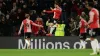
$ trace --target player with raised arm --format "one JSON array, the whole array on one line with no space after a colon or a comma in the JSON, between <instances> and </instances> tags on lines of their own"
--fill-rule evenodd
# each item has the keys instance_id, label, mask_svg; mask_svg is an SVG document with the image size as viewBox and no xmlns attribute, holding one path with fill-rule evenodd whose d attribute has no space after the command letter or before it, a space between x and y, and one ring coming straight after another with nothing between
<instances>
[{"instance_id":1,"label":"player with raised arm","mask_svg":"<svg viewBox=\"0 0 100 56\"><path fill-rule=\"evenodd\" d=\"M30 49L30 38L31 40L30 36L32 32L31 25L34 25L40 27L44 27L41 25L36 24L31 20L30 19L30 15L29 14L25 14L26 19L22 21L19 32L18 33L19 36L21 33L22 28L24 27L24 33L25 43L27 44L27 48Z\"/></svg>"},{"instance_id":2,"label":"player with raised arm","mask_svg":"<svg viewBox=\"0 0 100 56\"><path fill-rule=\"evenodd\" d=\"M62 10L58 4L54 4L54 6L55 8L50 7L51 10L50 11L44 10L43 11L43 12L48 13L54 13L53 18L51 21L52 21L52 24L56 24L57 22L58 21L59 21L61 16ZM50 29L51 34L50 32L49 35L52 35L53 31L53 30L56 28L52 27Z\"/></svg>"},{"instance_id":3,"label":"player with raised arm","mask_svg":"<svg viewBox=\"0 0 100 56\"><path fill-rule=\"evenodd\" d=\"M90 9L89 16L90 17L87 25L89 25L89 30L90 28L89 33L91 37L90 36L92 51L93 49L93 53L89 54L91 55L95 55L99 54L99 47L98 40L96 38L96 32L99 27L100 27L99 22L99 18L100 20L99 16L99 12L96 8L92 7L94 6L92 2L89 2L88 5L85 6L88 8L89 11Z\"/></svg>"}]
</instances>

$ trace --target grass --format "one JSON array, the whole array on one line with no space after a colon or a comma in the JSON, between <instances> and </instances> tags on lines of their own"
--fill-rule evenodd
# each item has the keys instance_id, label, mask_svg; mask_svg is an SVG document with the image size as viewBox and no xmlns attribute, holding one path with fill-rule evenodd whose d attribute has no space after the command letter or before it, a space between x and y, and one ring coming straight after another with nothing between
<instances>
[{"instance_id":1,"label":"grass","mask_svg":"<svg viewBox=\"0 0 100 56\"><path fill-rule=\"evenodd\" d=\"M93 51L90 49L83 49L85 50L77 49L29 49L31 50L27 49L0 49L0 56L91 56L89 54ZM100 55L96 55L94 56L98 56Z\"/></svg>"}]
</instances>

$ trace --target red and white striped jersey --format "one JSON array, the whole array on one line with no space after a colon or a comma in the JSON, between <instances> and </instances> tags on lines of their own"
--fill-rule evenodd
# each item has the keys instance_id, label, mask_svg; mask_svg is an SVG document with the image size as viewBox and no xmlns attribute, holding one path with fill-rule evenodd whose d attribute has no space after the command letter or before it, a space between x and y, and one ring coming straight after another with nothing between
<instances>
[{"instance_id":1,"label":"red and white striped jersey","mask_svg":"<svg viewBox=\"0 0 100 56\"><path fill-rule=\"evenodd\" d=\"M86 33L87 29L85 26L87 23L82 17L79 24L80 24L80 35L82 33Z\"/></svg>"},{"instance_id":2,"label":"red and white striped jersey","mask_svg":"<svg viewBox=\"0 0 100 56\"><path fill-rule=\"evenodd\" d=\"M41 25L39 25L35 23L31 20L26 18L26 19L22 21L22 23L20 27L20 29L18 33L19 34L20 34L23 26L24 26L24 33L31 33L32 32L31 25L33 25L39 27L44 27Z\"/></svg>"},{"instance_id":3,"label":"red and white striped jersey","mask_svg":"<svg viewBox=\"0 0 100 56\"><path fill-rule=\"evenodd\" d=\"M54 14L53 18L56 19L60 19L61 13L62 13L62 9L60 8L54 8L54 10L51 10L55 13Z\"/></svg>"},{"instance_id":4,"label":"red and white striped jersey","mask_svg":"<svg viewBox=\"0 0 100 56\"><path fill-rule=\"evenodd\" d=\"M28 20L30 19L26 19L22 21L22 25L24 25L24 33L28 32L32 32L31 27L31 26L33 22L34 21Z\"/></svg>"},{"instance_id":5,"label":"red and white striped jersey","mask_svg":"<svg viewBox=\"0 0 100 56\"><path fill-rule=\"evenodd\" d=\"M93 22L89 24L89 25L91 29L95 28L99 28L99 11L97 9L93 8L92 9L89 13L90 19L90 20L94 21Z\"/></svg>"},{"instance_id":6,"label":"red and white striped jersey","mask_svg":"<svg viewBox=\"0 0 100 56\"><path fill-rule=\"evenodd\" d=\"M51 11L47 11L45 12L50 13L54 12L54 16L53 17L54 19L58 19L59 20L61 16L62 10L61 8L55 8Z\"/></svg>"}]
</instances>

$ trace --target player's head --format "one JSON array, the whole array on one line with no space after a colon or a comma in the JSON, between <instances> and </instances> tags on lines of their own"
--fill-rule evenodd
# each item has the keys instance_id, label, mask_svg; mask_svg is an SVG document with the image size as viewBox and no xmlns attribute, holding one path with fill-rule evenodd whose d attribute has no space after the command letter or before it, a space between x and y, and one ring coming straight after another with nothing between
<instances>
[{"instance_id":1,"label":"player's head","mask_svg":"<svg viewBox=\"0 0 100 56\"><path fill-rule=\"evenodd\" d=\"M94 7L94 3L92 2L88 2L88 4L86 6L87 9L90 10Z\"/></svg>"},{"instance_id":2,"label":"player's head","mask_svg":"<svg viewBox=\"0 0 100 56\"><path fill-rule=\"evenodd\" d=\"M38 21L42 21L42 18L38 17L37 18L36 20Z\"/></svg>"},{"instance_id":3,"label":"player's head","mask_svg":"<svg viewBox=\"0 0 100 56\"><path fill-rule=\"evenodd\" d=\"M25 17L26 19L30 19L30 15L29 14L25 14Z\"/></svg>"},{"instance_id":4,"label":"player's head","mask_svg":"<svg viewBox=\"0 0 100 56\"><path fill-rule=\"evenodd\" d=\"M58 8L59 6L58 2L57 4L56 2L54 5L55 8Z\"/></svg>"}]
</instances>

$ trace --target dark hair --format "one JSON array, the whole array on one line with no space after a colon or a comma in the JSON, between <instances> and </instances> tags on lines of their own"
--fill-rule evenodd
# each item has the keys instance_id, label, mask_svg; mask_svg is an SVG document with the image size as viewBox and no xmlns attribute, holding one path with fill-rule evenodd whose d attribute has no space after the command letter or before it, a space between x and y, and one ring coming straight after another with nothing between
<instances>
[{"instance_id":1,"label":"dark hair","mask_svg":"<svg viewBox=\"0 0 100 56\"><path fill-rule=\"evenodd\" d=\"M56 3L54 4L60 6L60 4L58 3Z\"/></svg>"},{"instance_id":2,"label":"dark hair","mask_svg":"<svg viewBox=\"0 0 100 56\"><path fill-rule=\"evenodd\" d=\"M88 6L90 7L94 7L94 3L92 2L88 2Z\"/></svg>"}]
</instances>

